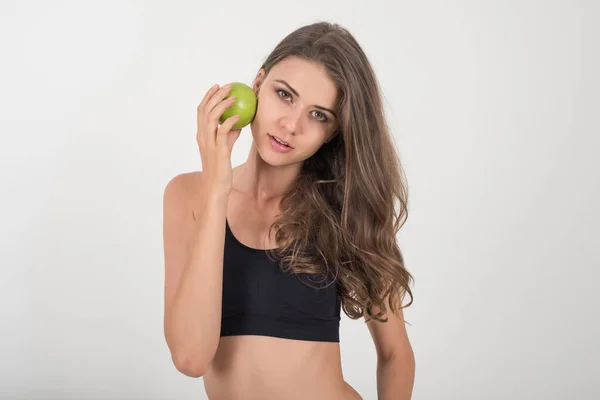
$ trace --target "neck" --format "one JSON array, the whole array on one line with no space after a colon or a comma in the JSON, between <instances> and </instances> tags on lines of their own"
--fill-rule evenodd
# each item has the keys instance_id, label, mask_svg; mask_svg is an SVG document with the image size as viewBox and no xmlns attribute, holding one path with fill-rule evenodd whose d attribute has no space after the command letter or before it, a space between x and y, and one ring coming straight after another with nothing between
<instances>
[{"instance_id":1,"label":"neck","mask_svg":"<svg viewBox=\"0 0 600 400\"><path fill-rule=\"evenodd\" d=\"M240 165L237 180L234 176L234 189L250 196L259 204L261 204L282 198L285 193L293 183L300 173L301 163L296 163L291 165L279 166L274 166L265 162L257 151L254 141L245 164Z\"/></svg>"}]
</instances>

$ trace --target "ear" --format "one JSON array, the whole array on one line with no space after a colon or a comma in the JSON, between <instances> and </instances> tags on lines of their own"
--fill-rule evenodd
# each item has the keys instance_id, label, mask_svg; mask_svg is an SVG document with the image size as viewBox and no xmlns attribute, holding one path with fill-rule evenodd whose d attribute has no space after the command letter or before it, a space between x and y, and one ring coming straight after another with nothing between
<instances>
[{"instance_id":1,"label":"ear","mask_svg":"<svg viewBox=\"0 0 600 400\"><path fill-rule=\"evenodd\" d=\"M259 91L266 76L266 74L264 68L261 68L258 72L254 80L252 88L258 98Z\"/></svg>"}]
</instances>

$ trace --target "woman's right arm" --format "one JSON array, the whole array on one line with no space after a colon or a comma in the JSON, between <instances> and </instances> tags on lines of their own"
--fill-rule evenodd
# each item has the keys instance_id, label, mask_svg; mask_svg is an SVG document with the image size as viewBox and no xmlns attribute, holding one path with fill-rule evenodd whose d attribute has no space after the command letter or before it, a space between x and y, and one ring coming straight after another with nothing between
<instances>
[{"instance_id":1,"label":"woman's right arm","mask_svg":"<svg viewBox=\"0 0 600 400\"><path fill-rule=\"evenodd\" d=\"M185 181L193 178L188 174L182 174L172 179L165 189L163 229L165 264L165 294L164 333L174 364L179 371L189 376L198 377L204 374L215 354L220 337L225 226L228 194L209 190L206 186L197 191L190 191L190 183ZM197 198L187 200L187 193L198 193ZM190 204L195 204L197 211L193 214Z\"/></svg>"},{"instance_id":2,"label":"woman's right arm","mask_svg":"<svg viewBox=\"0 0 600 400\"><path fill-rule=\"evenodd\" d=\"M222 299L224 247L227 205L232 186L232 176L231 156L232 148L242 129L231 129L239 119L239 115L229 117L219 126L218 119L235 99L231 97L224 99L229 92L230 87L214 85L205 95L197 110L198 128L196 138L201 155L202 169L199 179L190 183L196 176L192 174L181 174L169 181L164 192L163 229L165 268L165 296L164 333L176 369L189 376L200 377L206 372L216 352L220 338Z\"/></svg>"}]
</instances>

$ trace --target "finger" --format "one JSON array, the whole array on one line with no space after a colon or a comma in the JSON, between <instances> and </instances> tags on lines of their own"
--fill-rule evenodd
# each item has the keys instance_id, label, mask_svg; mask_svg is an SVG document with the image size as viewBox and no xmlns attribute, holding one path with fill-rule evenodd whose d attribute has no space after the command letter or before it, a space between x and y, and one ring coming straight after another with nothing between
<instances>
[{"instance_id":1,"label":"finger","mask_svg":"<svg viewBox=\"0 0 600 400\"><path fill-rule=\"evenodd\" d=\"M207 104L205 108L206 112L209 113L213 110L215 106L221 102L222 100L226 98L230 90L230 88L227 84L218 90L212 95Z\"/></svg>"},{"instance_id":2,"label":"finger","mask_svg":"<svg viewBox=\"0 0 600 400\"><path fill-rule=\"evenodd\" d=\"M216 93L219 88L219 84L214 84L205 94L205 95L202 100L198 107L198 109L204 108L212 96Z\"/></svg>"},{"instance_id":3,"label":"finger","mask_svg":"<svg viewBox=\"0 0 600 400\"><path fill-rule=\"evenodd\" d=\"M232 129L233 125L239 121L240 117L241 116L237 115L237 114L228 118L221 124L217 130L217 138L221 136L226 136L228 132Z\"/></svg>"},{"instance_id":4,"label":"finger","mask_svg":"<svg viewBox=\"0 0 600 400\"><path fill-rule=\"evenodd\" d=\"M230 97L224 100L223 100L215 107L213 109L209 114L208 116L208 120L212 122L217 122L218 120L228 108L232 106L235 101L235 97Z\"/></svg>"},{"instance_id":5,"label":"finger","mask_svg":"<svg viewBox=\"0 0 600 400\"><path fill-rule=\"evenodd\" d=\"M239 121L240 117L239 115L235 115L231 117L226 119L220 127L218 128L216 141L221 143L222 144L226 144L227 142L228 133L229 133L235 123Z\"/></svg>"},{"instance_id":6,"label":"finger","mask_svg":"<svg viewBox=\"0 0 600 400\"><path fill-rule=\"evenodd\" d=\"M230 154L231 152L234 144L237 140L239 137L242 130L243 129L231 129L227 134L227 145L229 152Z\"/></svg>"}]
</instances>

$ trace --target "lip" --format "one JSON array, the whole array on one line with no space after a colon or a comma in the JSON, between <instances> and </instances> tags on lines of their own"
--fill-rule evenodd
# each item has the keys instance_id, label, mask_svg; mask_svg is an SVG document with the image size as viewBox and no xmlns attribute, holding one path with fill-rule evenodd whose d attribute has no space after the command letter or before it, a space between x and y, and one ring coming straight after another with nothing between
<instances>
[{"instance_id":1,"label":"lip","mask_svg":"<svg viewBox=\"0 0 600 400\"><path fill-rule=\"evenodd\" d=\"M270 135L269 133L269 136L276 138L282 141L283 142L284 142L288 143L288 146L293 149L294 147L293 148L290 144L281 138L274 135Z\"/></svg>"},{"instance_id":2,"label":"lip","mask_svg":"<svg viewBox=\"0 0 600 400\"><path fill-rule=\"evenodd\" d=\"M268 134L270 143L274 149L275 150L279 152L288 152L292 150L294 148L290 146L290 147L285 146L279 143L275 140L273 135Z\"/></svg>"},{"instance_id":3,"label":"lip","mask_svg":"<svg viewBox=\"0 0 600 400\"><path fill-rule=\"evenodd\" d=\"M269 136L276 138L282 141L282 142L286 142L287 143L286 141L279 137L272 135L269 134ZM293 148L288 142L288 146L293 149Z\"/></svg>"}]
</instances>

